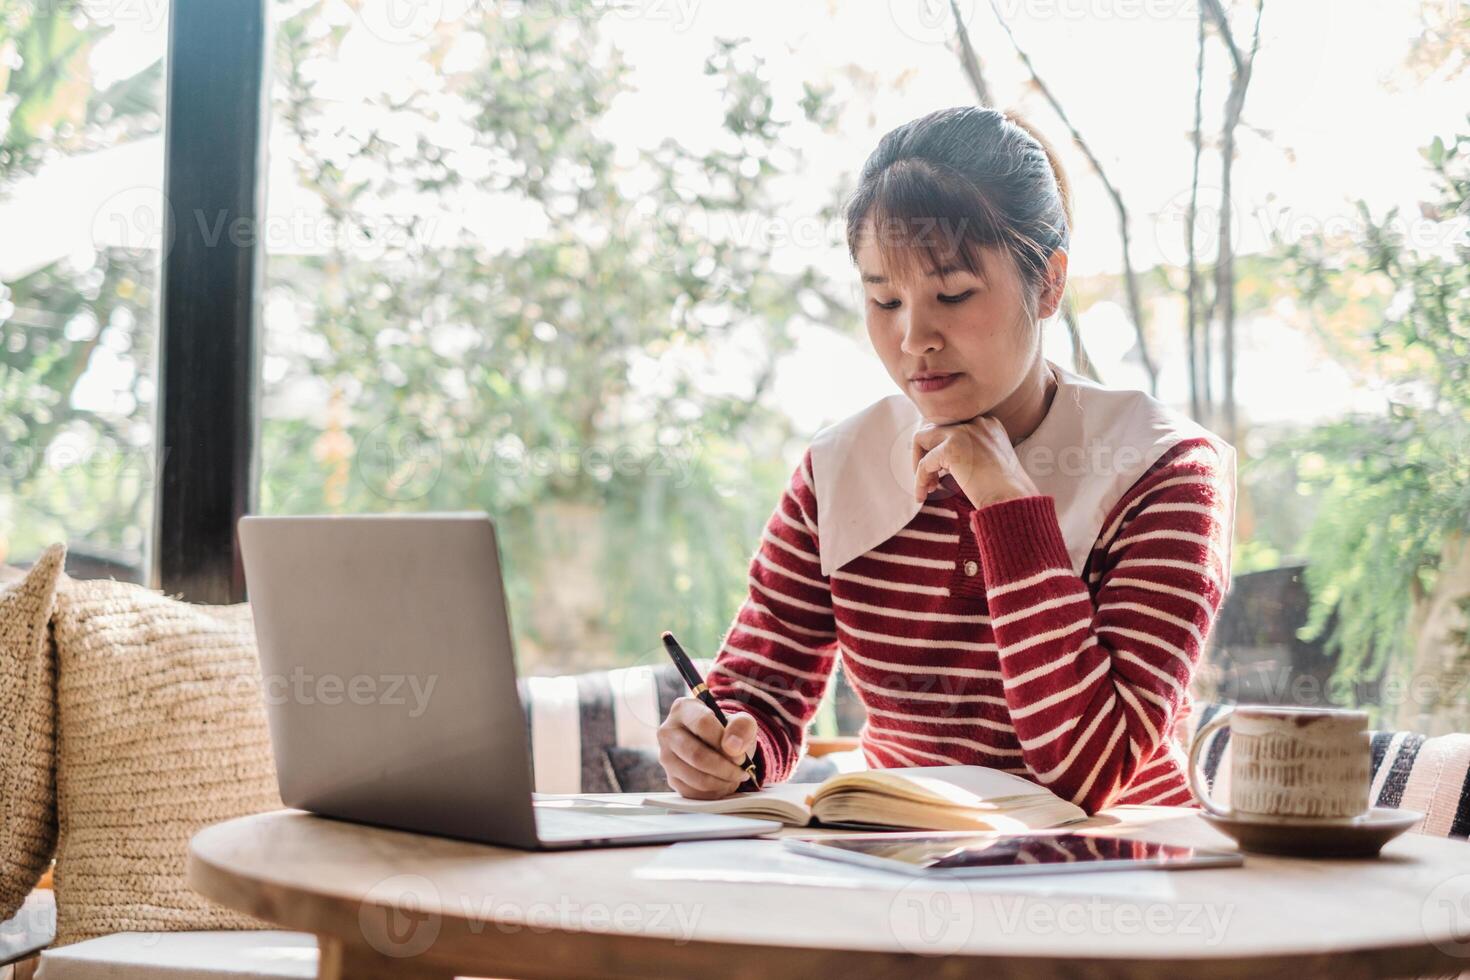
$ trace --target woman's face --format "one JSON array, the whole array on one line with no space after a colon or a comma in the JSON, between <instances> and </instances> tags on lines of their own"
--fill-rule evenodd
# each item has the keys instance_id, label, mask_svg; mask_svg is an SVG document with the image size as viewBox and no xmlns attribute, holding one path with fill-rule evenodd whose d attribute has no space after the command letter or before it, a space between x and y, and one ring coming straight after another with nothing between
<instances>
[{"instance_id":1,"label":"woman's face","mask_svg":"<svg viewBox=\"0 0 1470 980\"><path fill-rule=\"evenodd\" d=\"M983 249L982 277L956 267L939 276L920 269L909 282L885 277L870 223L860 237L856 258L864 290L865 320L870 340L893 380L927 420L939 424L963 421L992 412L1017 390L1040 355L1040 331L1024 310L1021 280L1006 252L993 246Z\"/></svg>"}]
</instances>

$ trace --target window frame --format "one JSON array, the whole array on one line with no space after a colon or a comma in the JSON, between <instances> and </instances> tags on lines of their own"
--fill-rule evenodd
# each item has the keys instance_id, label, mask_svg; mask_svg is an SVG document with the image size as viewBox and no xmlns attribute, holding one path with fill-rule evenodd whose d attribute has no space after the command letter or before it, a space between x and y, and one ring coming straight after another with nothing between
<instances>
[{"instance_id":1,"label":"window frame","mask_svg":"<svg viewBox=\"0 0 1470 980\"><path fill-rule=\"evenodd\" d=\"M266 69L267 13L265 0L173 0L170 6L166 67L164 198L169 216L161 265L156 430L158 461L149 575L151 586L193 602L227 604L245 599L245 583L236 530L239 517L256 509L259 431L260 236L268 110Z\"/></svg>"}]
</instances>

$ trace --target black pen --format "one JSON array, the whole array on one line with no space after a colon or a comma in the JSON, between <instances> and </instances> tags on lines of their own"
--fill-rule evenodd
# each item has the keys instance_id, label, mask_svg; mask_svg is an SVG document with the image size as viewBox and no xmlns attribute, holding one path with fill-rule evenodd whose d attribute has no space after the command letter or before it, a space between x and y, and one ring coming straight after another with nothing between
<instances>
[{"instance_id":1,"label":"black pen","mask_svg":"<svg viewBox=\"0 0 1470 980\"><path fill-rule=\"evenodd\" d=\"M728 727L728 720L693 663L670 631L664 631L661 636L665 648L692 694L709 708L723 728ZM758 786L759 782L755 763L748 753L742 767L748 774L754 785Z\"/></svg>"}]
</instances>

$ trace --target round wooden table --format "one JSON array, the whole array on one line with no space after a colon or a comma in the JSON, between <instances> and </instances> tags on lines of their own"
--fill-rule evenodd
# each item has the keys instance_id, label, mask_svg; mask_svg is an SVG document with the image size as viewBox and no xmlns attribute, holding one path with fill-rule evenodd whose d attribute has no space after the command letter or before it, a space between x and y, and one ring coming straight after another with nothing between
<instances>
[{"instance_id":1,"label":"round wooden table","mask_svg":"<svg viewBox=\"0 0 1470 980\"><path fill-rule=\"evenodd\" d=\"M1377 860L1307 860L1246 854L1244 867L1174 871L1171 901L1069 896L945 895L905 887L862 889L641 878L633 870L658 855L651 846L535 854L356 825L280 810L204 828L191 842L188 875L191 886L212 900L280 925L320 936L322 977L748 977L855 978L905 976L1046 978L1132 976L1168 978L1453 975L1470 968L1470 843L1407 833L1389 843ZM1220 848L1234 845L1188 809L1121 806L1089 820L1088 832Z\"/></svg>"}]
</instances>

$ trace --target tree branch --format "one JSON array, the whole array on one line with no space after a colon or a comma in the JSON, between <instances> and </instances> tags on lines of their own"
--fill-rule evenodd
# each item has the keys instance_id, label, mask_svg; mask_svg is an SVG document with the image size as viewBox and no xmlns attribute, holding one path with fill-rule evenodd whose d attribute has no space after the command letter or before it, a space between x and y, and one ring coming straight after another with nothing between
<instances>
[{"instance_id":1,"label":"tree branch","mask_svg":"<svg viewBox=\"0 0 1470 980\"><path fill-rule=\"evenodd\" d=\"M1097 174L1114 205L1118 218L1122 250L1123 275L1126 297L1135 328L1140 357L1149 380L1150 394L1157 394L1157 369L1149 353L1144 323L1142 305L1131 257L1128 213L1121 194L1108 178L1101 162L1063 109L1059 101L1039 75L1029 56L1019 43L1000 10L996 0L990 0L990 6L997 20L1007 35L1037 89L1067 128L1074 142L1086 157ZM961 22L958 28L963 34L965 27Z\"/></svg>"},{"instance_id":2,"label":"tree branch","mask_svg":"<svg viewBox=\"0 0 1470 980\"><path fill-rule=\"evenodd\" d=\"M992 107L995 103L992 93L984 76L980 62L963 19L957 0L950 0L950 7L957 27L958 53L962 68L975 92L979 104Z\"/></svg>"},{"instance_id":3,"label":"tree branch","mask_svg":"<svg viewBox=\"0 0 1470 980\"><path fill-rule=\"evenodd\" d=\"M1204 9L1200 6L1197 21L1197 52L1192 139L1192 167L1189 202L1184 231L1187 251L1186 332L1192 416L1202 424L1211 424L1206 413L1213 413L1212 399L1209 393L1209 370L1201 371L1201 347L1208 351L1210 318L1200 316L1201 287L1194 235L1197 219L1201 157L1203 151L1202 110L1206 48L1206 22Z\"/></svg>"}]
</instances>

